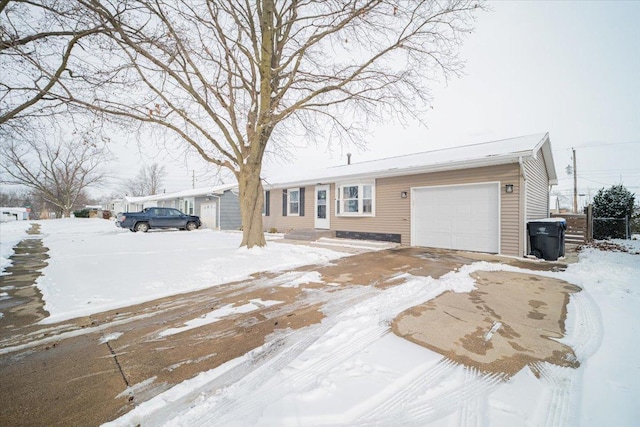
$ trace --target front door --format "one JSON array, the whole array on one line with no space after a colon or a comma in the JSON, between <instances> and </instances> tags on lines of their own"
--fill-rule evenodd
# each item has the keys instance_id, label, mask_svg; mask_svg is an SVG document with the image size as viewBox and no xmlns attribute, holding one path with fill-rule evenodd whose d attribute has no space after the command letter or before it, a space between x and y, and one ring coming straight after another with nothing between
<instances>
[{"instance_id":1,"label":"front door","mask_svg":"<svg viewBox=\"0 0 640 427\"><path fill-rule=\"evenodd\" d=\"M330 229L330 205L329 201L330 187L329 185L319 185L315 187L315 229Z\"/></svg>"}]
</instances>

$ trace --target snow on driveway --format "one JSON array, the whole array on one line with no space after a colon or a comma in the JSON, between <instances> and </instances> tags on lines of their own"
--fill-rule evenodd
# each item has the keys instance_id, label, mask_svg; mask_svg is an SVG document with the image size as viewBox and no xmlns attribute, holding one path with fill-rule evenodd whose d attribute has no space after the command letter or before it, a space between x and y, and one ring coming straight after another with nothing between
<instances>
[{"instance_id":1,"label":"snow on driveway","mask_svg":"<svg viewBox=\"0 0 640 427\"><path fill-rule=\"evenodd\" d=\"M370 297L352 306L336 305L327 307L323 322L303 329L278 331L260 348L180 384L142 404L109 425L230 426L376 425L495 426L634 426L640 418L640 349L637 338L640 334L640 255L585 249L577 262L563 272L529 272L559 278L584 288L571 296L566 322L566 335L562 342L572 347L582 366L574 370L541 362L505 380L454 364L442 356L389 333L389 321L407 307L425 301L448 289L466 293L474 285L469 273L483 268L527 272L507 265L476 263L436 279L403 275L404 283L384 289L372 288ZM73 220L42 221L42 234L51 259L37 285L43 290L47 308L57 320L238 279L260 270L280 270L304 264L328 262L344 254L305 246L275 245L252 251L237 249L240 234L205 231L136 234L117 229L105 220ZM639 251L639 241L618 241ZM3 223L2 252L5 257L5 228Z\"/></svg>"}]
</instances>

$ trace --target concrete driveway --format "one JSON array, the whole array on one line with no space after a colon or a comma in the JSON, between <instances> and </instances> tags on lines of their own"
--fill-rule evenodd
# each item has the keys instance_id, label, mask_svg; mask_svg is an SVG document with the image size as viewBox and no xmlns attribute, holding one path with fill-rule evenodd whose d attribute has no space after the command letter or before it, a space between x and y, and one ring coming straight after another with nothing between
<instances>
[{"instance_id":1,"label":"concrete driveway","mask_svg":"<svg viewBox=\"0 0 640 427\"><path fill-rule=\"evenodd\" d=\"M367 252L340 259L328 266L309 266L285 272L256 274L251 280L228 284L52 325L34 325L42 313L38 308L37 293L24 299L30 310L13 307L0 321L0 425L98 425L124 414L140 403L185 380L240 356L274 338L273 331L295 329L322 322L326 305L346 307L368 298L377 290L401 283L400 273L437 278L464 265L480 260L503 263L532 270L562 269L564 264L532 262L488 255L415 248L397 248L376 252ZM499 272L478 272L478 289L472 293L458 294L446 293L397 317L391 326L395 333L461 363L508 376L537 359L572 365L572 351L547 338L562 336L568 295L579 290L562 282L531 274ZM258 304L253 311L236 315L168 337L162 334L169 329L184 327L186 320L202 317L226 305L238 306L268 299L285 302L271 306ZM19 277L20 265L15 265L14 275L0 278L20 283L15 292L29 286L26 277L34 273L23 267L24 277ZM318 272L322 280L305 283L303 279L311 271ZM231 384L235 379L231 376L224 380Z\"/></svg>"}]
</instances>

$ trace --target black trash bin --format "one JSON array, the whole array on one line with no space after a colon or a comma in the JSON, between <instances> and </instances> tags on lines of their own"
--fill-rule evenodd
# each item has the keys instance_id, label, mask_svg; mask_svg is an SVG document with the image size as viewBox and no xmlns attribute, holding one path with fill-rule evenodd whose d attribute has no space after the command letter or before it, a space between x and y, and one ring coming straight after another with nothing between
<instances>
[{"instance_id":1,"label":"black trash bin","mask_svg":"<svg viewBox=\"0 0 640 427\"><path fill-rule=\"evenodd\" d=\"M565 254L565 231L567 226L565 218L548 218L546 219L536 220L528 222L527 227L530 240L530 254L548 261L554 261Z\"/></svg>"}]
</instances>

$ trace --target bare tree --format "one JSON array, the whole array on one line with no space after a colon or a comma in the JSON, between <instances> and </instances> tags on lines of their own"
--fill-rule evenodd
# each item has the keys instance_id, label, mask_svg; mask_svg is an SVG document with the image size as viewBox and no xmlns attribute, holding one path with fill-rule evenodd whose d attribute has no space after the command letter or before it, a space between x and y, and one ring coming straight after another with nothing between
<instances>
[{"instance_id":1,"label":"bare tree","mask_svg":"<svg viewBox=\"0 0 640 427\"><path fill-rule=\"evenodd\" d=\"M90 186L100 184L105 178L103 167L108 158L105 149L82 138L73 140L68 138L62 141L47 142L33 139L29 140L9 140L0 146L0 153L2 157L0 168L5 172L1 181L4 183L24 185L47 202L57 207L62 216L68 217L79 198L86 197L85 190Z\"/></svg>"},{"instance_id":2,"label":"bare tree","mask_svg":"<svg viewBox=\"0 0 640 427\"><path fill-rule=\"evenodd\" d=\"M77 51L82 48L82 43L87 37L98 34L101 29L86 20L77 3L73 1L47 0L30 1L14 0L16 1L2 0L0 4L0 67L3 71L0 75L0 132L5 135L11 131L27 129L33 121L42 116L47 116L65 109L59 98L48 96L62 81L65 74L69 77L72 72L69 67Z\"/></svg>"},{"instance_id":3,"label":"bare tree","mask_svg":"<svg viewBox=\"0 0 640 427\"><path fill-rule=\"evenodd\" d=\"M141 168L135 178L124 180L123 189L128 195L136 196L153 195L158 194L160 188L166 175L166 170L165 166L154 163L150 165L141 167Z\"/></svg>"},{"instance_id":4,"label":"bare tree","mask_svg":"<svg viewBox=\"0 0 640 427\"><path fill-rule=\"evenodd\" d=\"M18 188L16 189L4 189L0 190L0 206L7 207L25 207L29 204L30 194L22 189Z\"/></svg>"},{"instance_id":5,"label":"bare tree","mask_svg":"<svg viewBox=\"0 0 640 427\"><path fill-rule=\"evenodd\" d=\"M124 2L115 0L78 0L98 25L109 29L110 43L106 40L99 46L108 53L97 75L73 69L76 83L84 85L82 90L56 93L59 99L114 117L125 118L165 129L191 146L207 161L234 172L239 184L244 246L265 245L261 213L263 201L261 170L265 154L283 151L298 138L334 139L340 142L361 143L359 131L365 130L369 123L414 117L421 121L430 101L429 86L431 79L456 75L462 68L457 54L462 37L472 29L474 13L483 6L474 0L417 1L411 0L275 0L239 1L141 0Z\"/></svg>"}]
</instances>

